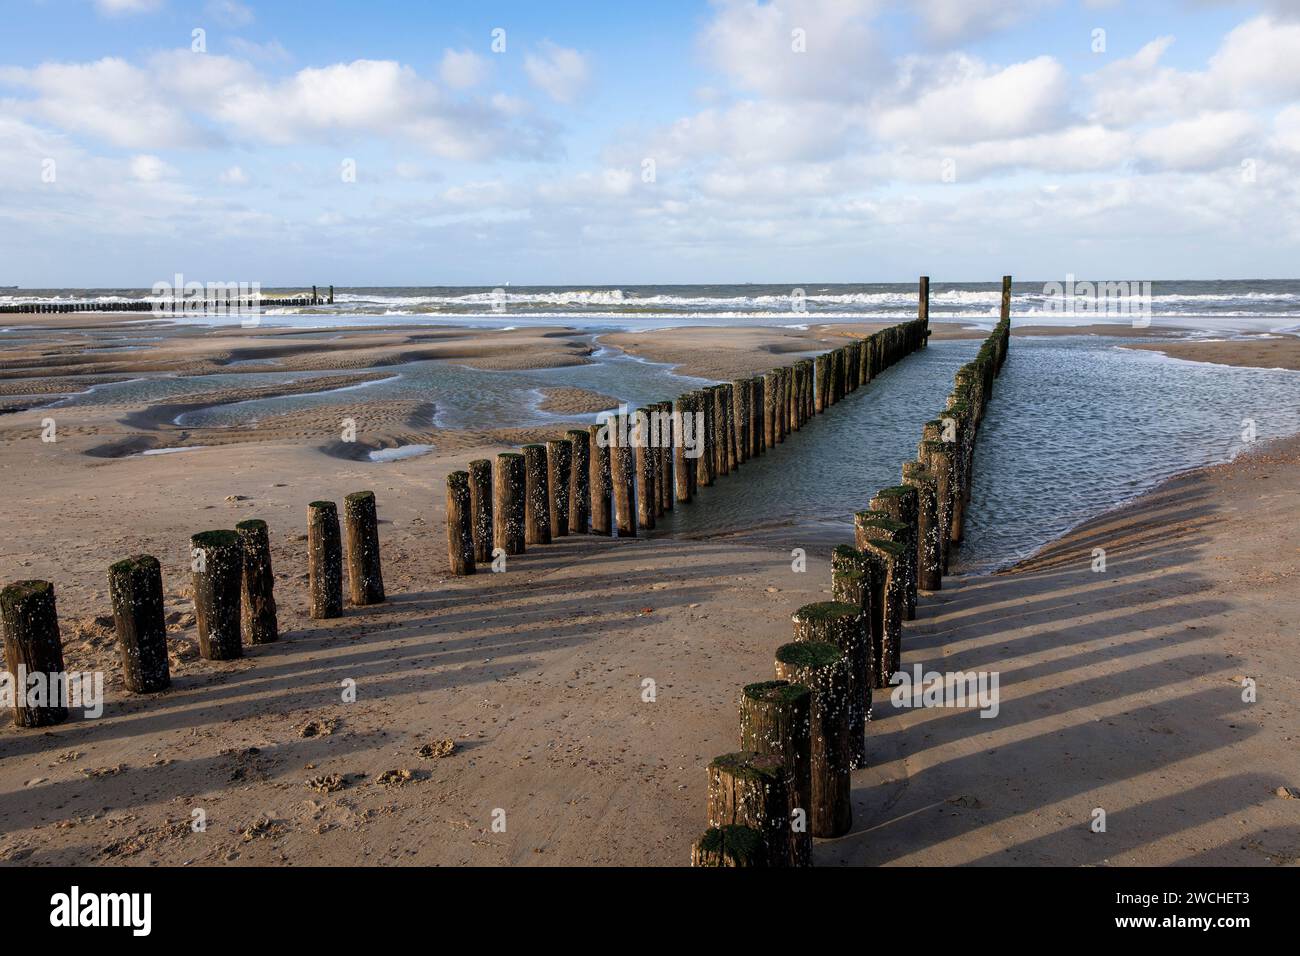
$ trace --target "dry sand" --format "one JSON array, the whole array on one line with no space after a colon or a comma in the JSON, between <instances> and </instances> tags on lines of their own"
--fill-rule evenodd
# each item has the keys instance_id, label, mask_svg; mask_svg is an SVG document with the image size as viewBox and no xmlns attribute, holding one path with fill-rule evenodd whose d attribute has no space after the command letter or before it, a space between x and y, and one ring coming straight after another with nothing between
<instances>
[{"instance_id":1,"label":"dry sand","mask_svg":"<svg viewBox=\"0 0 1300 956\"><path fill-rule=\"evenodd\" d=\"M55 581L69 667L109 672L105 715L36 731L0 726L0 860L15 863L242 864L519 863L683 864L703 822L706 761L736 747L735 697L741 683L770 677L773 648L789 639L789 612L829 592L828 555L813 551L805 575L789 568L799 531L715 540L569 538L510 560L507 573L447 577L441 494L447 472L546 430L444 434L434 455L379 465L329 457L282 422L262 432L264 440L151 457L92 458L87 449L143 431L123 421L148 409L114 408L47 445L30 435L36 411L4 416L0 476L17 507L0 512L0 581L40 577ZM961 710L894 711L880 695L869 740L872 765L854 775L855 831L817 847L818 863L1281 863L1300 857L1300 801L1276 795L1300 786L1296 681L1297 447L1291 440L1248 460L1187 475L1057 543L1023 570L989 577L948 579L907 628L904 665L1000 671L1001 714L991 721ZM197 660L188 586L188 535L257 515L271 524L283 639L228 664ZM324 623L306 618L305 503L364 488L377 492L389 603ZM113 559L148 551L162 560L173 642L174 687L163 695L128 696L117 681L104 570ZM721 368L762 370L828 333L745 330ZM535 352L575 355L589 345L561 334L533 342ZM450 737L458 746L451 756L421 757L420 748ZM1242 704L1240 677L1259 681L1259 703ZM1107 548L1108 572L1090 572L1092 547ZM1095 806L1108 811L1107 834L1088 830ZM206 833L189 829L193 809L206 811ZM341 701L343 680L356 680L357 702ZM493 810L505 810L506 833L492 831ZM645 679L655 680L656 700L642 700ZM208 361L199 343L187 360Z\"/></svg>"}]
</instances>

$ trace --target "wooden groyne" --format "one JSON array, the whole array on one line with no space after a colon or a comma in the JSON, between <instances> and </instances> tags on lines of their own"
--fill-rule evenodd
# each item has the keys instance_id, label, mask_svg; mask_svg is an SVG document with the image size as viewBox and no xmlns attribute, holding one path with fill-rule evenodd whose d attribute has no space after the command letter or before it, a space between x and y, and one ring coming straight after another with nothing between
<instances>
[{"instance_id":1,"label":"wooden groyne","mask_svg":"<svg viewBox=\"0 0 1300 956\"><path fill-rule=\"evenodd\" d=\"M253 312L263 308L319 306L334 304L334 288L331 284L324 295L314 285L311 292L289 297L235 296L194 297L152 298L99 302L73 302L51 301L0 305L0 314L48 314L144 312L170 316L190 314L235 314Z\"/></svg>"},{"instance_id":2,"label":"wooden groyne","mask_svg":"<svg viewBox=\"0 0 1300 956\"><path fill-rule=\"evenodd\" d=\"M1011 276L1002 279L1000 319L973 359L958 370L944 408L924 425L916 459L902 464L901 483L864 496L869 506L855 515L855 544L836 546L831 560L833 601L806 605L792 613L793 642L775 651L775 682L745 685L739 699L741 745L747 752L719 757L710 766L706 832L692 846L693 866L809 866L809 837L837 837L851 830L850 769L866 766L866 730L869 724L873 689L886 688L900 665L906 622L916 616L918 592L940 590L954 548L960 543L971 487L976 437L1009 345ZM834 404L880 369L880 338L860 343L819 356L812 362L812 413ZM917 323L925 329L929 312L929 278L921 277ZM723 801L714 788L745 794L746 800ZM772 821L782 801L787 808L783 825ZM718 765L735 768L730 779L719 772ZM745 789L732 779L745 771ZM808 701L797 710L790 701Z\"/></svg>"},{"instance_id":3,"label":"wooden groyne","mask_svg":"<svg viewBox=\"0 0 1300 956\"><path fill-rule=\"evenodd\" d=\"M461 576L571 534L635 537L676 505L707 507L708 488L785 442L791 434L927 342L928 323L924 306L918 318L851 340L812 359L801 359L763 374L705 387L546 441L469 463L469 471L453 471L446 479L446 537L449 573ZM241 657L245 647L279 640L269 528L255 517L228 529L205 530L190 538L191 572L201 657L214 661ZM316 500L307 506L307 557L309 613L314 620L341 617L346 603L360 609L386 601L380 562L379 522L374 492L362 491L345 496L342 516L336 501ZM154 694L170 686L164 631L159 625L163 596L160 564L152 555L136 555L114 563L109 572L116 631L129 691ZM23 580L0 590L4 648L10 669L64 675L53 583ZM826 643L847 657L843 679L828 671L828 689L850 680L853 714L861 712L857 696L867 681L865 643L851 622L824 626L808 621L808 645ZM2 307L7 312L155 311L158 300L121 303L45 303ZM66 707L27 707L15 702L19 726L42 726L66 720ZM812 764L839 773L863 758L860 738L842 760L819 743ZM809 712L820 727L839 706L819 684ZM332 303L333 286L326 295L257 300L264 306ZM819 783L813 788L827 806L818 816L843 814L847 805ZM737 820L718 824L739 853ZM732 858L725 841L702 854L706 858ZM961 380L981 396L988 391L977 375ZM788 667L812 674L803 658L801 649ZM814 832L830 831L841 824L818 822Z\"/></svg>"}]
</instances>

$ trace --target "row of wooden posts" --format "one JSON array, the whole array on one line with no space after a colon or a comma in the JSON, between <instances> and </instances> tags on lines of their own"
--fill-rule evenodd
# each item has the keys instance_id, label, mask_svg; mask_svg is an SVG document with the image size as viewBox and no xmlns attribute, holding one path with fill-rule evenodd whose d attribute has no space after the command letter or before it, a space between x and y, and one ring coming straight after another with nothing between
<instances>
[{"instance_id":1,"label":"row of wooden posts","mask_svg":"<svg viewBox=\"0 0 1300 956\"><path fill-rule=\"evenodd\" d=\"M498 455L495 467L486 458L448 475L446 521L450 572L462 576L493 560L493 552L516 555L570 533L634 536L678 502L691 502L698 491L783 441L789 434L927 342L927 295L922 296L921 317L759 376L704 388L566 436ZM200 532L191 537L192 589L201 658L224 661L242 656L243 644L267 644L279 638L267 522L252 518L227 529ZM385 601L374 492L364 491L345 496L342 534L337 507L333 501L314 501L308 505L308 555L310 615L319 620L343 614L343 568L347 566L350 604L361 607ZM115 629L126 689L136 693L156 693L170 686L161 564L154 555L137 555L114 563L108 571ZM65 675L53 583L21 580L0 591L0 623L10 673ZM15 721L21 727L41 727L66 721L67 708L52 700L30 707L22 694L15 694ZM695 412L702 423L699 457L688 457L680 432L685 416ZM613 441L601 441L602 427Z\"/></svg>"},{"instance_id":2,"label":"row of wooden posts","mask_svg":"<svg viewBox=\"0 0 1300 956\"><path fill-rule=\"evenodd\" d=\"M279 636L268 525L259 518L239 522L234 529L203 531L191 537L191 581L200 655L205 660L229 660L243 656L243 644L258 645L275 642ZM318 620L342 616L344 606L343 569L348 568L348 600L356 607L384 602L375 495L369 490L345 496L342 534L335 502L318 500L308 505L308 555L310 615ZM132 693L157 693L171 686L161 565L153 555L137 555L114 563L108 570L110 597L124 685ZM49 581L19 581L0 590L0 619L9 674L66 675L53 586ZM63 722L69 714L60 701L48 700L33 707L16 687L14 706L15 723L21 727L40 727Z\"/></svg>"},{"instance_id":3,"label":"row of wooden posts","mask_svg":"<svg viewBox=\"0 0 1300 956\"><path fill-rule=\"evenodd\" d=\"M445 483L449 564L452 574L466 575L497 557L524 554L529 547L549 544L554 537L586 533L626 537L651 528L676 503L691 503L700 488L708 486L784 441L788 435L916 349L925 346L929 319L923 317L878 331L821 354L756 376L687 392L674 399L613 416L606 422L496 456L470 462L468 470L451 472ZM700 421L698 457L689 456L683 428Z\"/></svg>"},{"instance_id":4,"label":"row of wooden posts","mask_svg":"<svg viewBox=\"0 0 1300 956\"><path fill-rule=\"evenodd\" d=\"M832 601L809 604L793 613L793 640L775 651L775 679L743 686L739 698L740 751L716 757L708 766L707 831L691 846L693 866L810 866L813 837L840 837L852 828L850 771L867 765L866 733L874 690L888 688L901 663L902 622L915 618L918 592L940 590L952 547L960 542L970 494L975 438L1009 345L1011 277L1003 277L1000 320L973 360L958 370L944 409L924 425L916 459L903 463L901 484L878 490L866 510L855 513L855 544L836 547L831 557ZM928 280L922 279L922 302L928 297Z\"/></svg>"},{"instance_id":5,"label":"row of wooden posts","mask_svg":"<svg viewBox=\"0 0 1300 956\"><path fill-rule=\"evenodd\" d=\"M192 299L181 295L172 299L153 299L99 302L66 302L54 301L0 305L0 314L51 314L97 312L109 313L124 312L153 312L165 314L181 314L189 312L219 313L223 311L232 312L253 308L314 306L334 303L334 288L331 284L327 296L319 293L317 287L313 285L311 294L279 298L269 298L260 296L205 299Z\"/></svg>"}]
</instances>

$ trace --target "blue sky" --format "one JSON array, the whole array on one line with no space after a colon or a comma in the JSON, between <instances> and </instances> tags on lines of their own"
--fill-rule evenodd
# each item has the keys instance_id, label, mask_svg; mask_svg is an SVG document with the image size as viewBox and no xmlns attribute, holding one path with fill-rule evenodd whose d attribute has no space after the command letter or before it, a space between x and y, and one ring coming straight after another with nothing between
<instances>
[{"instance_id":1,"label":"blue sky","mask_svg":"<svg viewBox=\"0 0 1300 956\"><path fill-rule=\"evenodd\" d=\"M0 285L148 285L179 272L199 281L260 281L263 285L590 284L903 280L922 272L952 280L1078 275L1121 279L1294 277L1300 236L1300 3L1217 0L730 0L641 4L513 3L274 3L249 0L5 0L0 47ZM493 30L504 30L505 50L493 48Z\"/></svg>"}]
</instances>

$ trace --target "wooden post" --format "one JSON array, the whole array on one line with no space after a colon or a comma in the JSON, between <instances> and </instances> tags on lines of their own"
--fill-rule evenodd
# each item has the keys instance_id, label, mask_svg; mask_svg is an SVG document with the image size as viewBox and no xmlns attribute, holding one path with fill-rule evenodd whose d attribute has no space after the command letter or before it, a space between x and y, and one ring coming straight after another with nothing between
<instances>
[{"instance_id":1,"label":"wooden post","mask_svg":"<svg viewBox=\"0 0 1300 956\"><path fill-rule=\"evenodd\" d=\"M956 484L953 472L955 451L951 443L926 439L921 444L922 460L935 477L936 487L936 514L942 574L948 573L950 555L952 510Z\"/></svg>"},{"instance_id":2,"label":"wooden post","mask_svg":"<svg viewBox=\"0 0 1300 956\"><path fill-rule=\"evenodd\" d=\"M446 478L446 523L449 569L451 574L461 576L475 573L474 548L472 525L472 509L469 474L464 471L453 471ZM528 543L534 543L530 537Z\"/></svg>"},{"instance_id":3,"label":"wooden post","mask_svg":"<svg viewBox=\"0 0 1300 956\"><path fill-rule=\"evenodd\" d=\"M699 436L700 454L694 461L694 471L697 488L711 486L714 474L713 429L713 407L711 395L706 388L692 392L693 410L699 414L702 425Z\"/></svg>"},{"instance_id":4,"label":"wooden post","mask_svg":"<svg viewBox=\"0 0 1300 956\"><path fill-rule=\"evenodd\" d=\"M765 450L764 395L764 377L760 375L750 379L751 449L754 456L762 455Z\"/></svg>"},{"instance_id":5,"label":"wooden post","mask_svg":"<svg viewBox=\"0 0 1300 956\"><path fill-rule=\"evenodd\" d=\"M871 700L871 644L861 606L837 601L815 603L803 606L792 615L794 641L799 642L815 642L833 644L844 654L848 665L848 677L846 688L851 767L856 769L866 766L866 726Z\"/></svg>"},{"instance_id":6,"label":"wooden post","mask_svg":"<svg viewBox=\"0 0 1300 956\"><path fill-rule=\"evenodd\" d=\"M939 541L939 530L937 510L937 481L935 475L919 461L910 461L903 464L903 481L917 490L917 589L928 591L939 591L942 585L942 558Z\"/></svg>"},{"instance_id":7,"label":"wooden post","mask_svg":"<svg viewBox=\"0 0 1300 956\"><path fill-rule=\"evenodd\" d=\"M902 565L906 547L896 541L859 538L858 549L872 557L877 564L873 577L873 671L876 688L888 688L890 677L897 672L901 664L902 613L905 602Z\"/></svg>"},{"instance_id":8,"label":"wooden post","mask_svg":"<svg viewBox=\"0 0 1300 956\"><path fill-rule=\"evenodd\" d=\"M918 315L918 319L925 324L925 328L928 328L929 309L930 281L929 276L921 276L919 280ZM920 344L925 345L925 339L923 336Z\"/></svg>"},{"instance_id":9,"label":"wooden post","mask_svg":"<svg viewBox=\"0 0 1300 956\"><path fill-rule=\"evenodd\" d=\"M906 601L903 611L903 620L914 620L916 613L919 562L917 558L918 526L918 502L916 489L906 484L882 488L870 502L870 508L885 515L904 526L901 535L889 536L905 545L906 550L903 561L904 581L906 592Z\"/></svg>"},{"instance_id":10,"label":"wooden post","mask_svg":"<svg viewBox=\"0 0 1300 956\"><path fill-rule=\"evenodd\" d=\"M747 434L749 422L749 413L746 402L746 385L744 380L734 380L725 386L729 396L729 403L732 413L733 431L732 431L735 454L735 468L749 459L749 450L747 442Z\"/></svg>"},{"instance_id":11,"label":"wooden post","mask_svg":"<svg viewBox=\"0 0 1300 956\"><path fill-rule=\"evenodd\" d=\"M567 536L569 532L569 516L570 484L572 465L572 445L568 439L553 439L546 442L547 460L548 513L552 536L557 537Z\"/></svg>"},{"instance_id":12,"label":"wooden post","mask_svg":"<svg viewBox=\"0 0 1300 956\"><path fill-rule=\"evenodd\" d=\"M811 693L806 687L780 680L745 685L740 696L739 713L741 750L773 755L781 762L785 771L789 804L786 815L789 826L788 857L790 866L807 866L811 864L811 834L808 826L811 804L811 753L810 720ZM800 811L801 825L795 825L796 811Z\"/></svg>"},{"instance_id":13,"label":"wooden post","mask_svg":"<svg viewBox=\"0 0 1300 956\"><path fill-rule=\"evenodd\" d=\"M786 784L787 772L778 755L742 751L718 756L708 764L707 823L710 828L744 824L760 832L766 847L769 866L788 865L791 841L789 812L790 802Z\"/></svg>"},{"instance_id":14,"label":"wooden post","mask_svg":"<svg viewBox=\"0 0 1300 956\"><path fill-rule=\"evenodd\" d=\"M479 459L468 462L469 485L471 497L471 530L473 545L473 558L476 563L486 564L491 562L494 536L493 505L493 485L492 462L487 459Z\"/></svg>"},{"instance_id":15,"label":"wooden post","mask_svg":"<svg viewBox=\"0 0 1300 956\"><path fill-rule=\"evenodd\" d=\"M565 433L571 445L571 470L569 484L570 493L569 502L569 522L571 534L586 534L589 529L590 507L590 445L588 431L570 430Z\"/></svg>"},{"instance_id":16,"label":"wooden post","mask_svg":"<svg viewBox=\"0 0 1300 956\"><path fill-rule=\"evenodd\" d=\"M828 360L826 352L816 356L814 360L815 393L815 413L822 414L827 406L828 366Z\"/></svg>"},{"instance_id":17,"label":"wooden post","mask_svg":"<svg viewBox=\"0 0 1300 956\"><path fill-rule=\"evenodd\" d=\"M608 438L610 426L608 421L605 425L598 424L589 426L589 442L590 446L589 471L591 533L608 537L612 531L611 494L612 490L610 446ZM602 429L604 433L602 443Z\"/></svg>"},{"instance_id":18,"label":"wooden post","mask_svg":"<svg viewBox=\"0 0 1300 956\"><path fill-rule=\"evenodd\" d=\"M361 491L346 495L344 501L344 551L348 572L350 601L353 607L384 603L385 597L381 566L376 501L373 491Z\"/></svg>"},{"instance_id":19,"label":"wooden post","mask_svg":"<svg viewBox=\"0 0 1300 956\"><path fill-rule=\"evenodd\" d=\"M768 867L766 845L760 832L751 827L739 825L709 828L692 846L691 863L692 867Z\"/></svg>"},{"instance_id":20,"label":"wooden post","mask_svg":"<svg viewBox=\"0 0 1300 956\"><path fill-rule=\"evenodd\" d=\"M614 516L618 537L636 536L637 531L633 483L635 470L634 454L627 428L626 416L620 415L611 419L610 437L611 441L610 457L612 493Z\"/></svg>"},{"instance_id":21,"label":"wooden post","mask_svg":"<svg viewBox=\"0 0 1300 956\"><path fill-rule=\"evenodd\" d=\"M26 579L9 585L0 592L0 624L2 628L6 662L13 693L14 722L19 727L41 727L62 723L69 717L65 698L36 700L37 706L29 706L27 678L40 675L49 689L56 682L62 685L66 677L59 630L53 583Z\"/></svg>"},{"instance_id":22,"label":"wooden post","mask_svg":"<svg viewBox=\"0 0 1300 956\"><path fill-rule=\"evenodd\" d=\"M637 409L635 416L635 425L631 439L634 449L636 477L636 517L638 528L653 529L655 525L655 503L657 499L657 492L655 487L657 474L654 450L650 445L649 415L646 409Z\"/></svg>"},{"instance_id":23,"label":"wooden post","mask_svg":"<svg viewBox=\"0 0 1300 956\"><path fill-rule=\"evenodd\" d=\"M523 454L509 452L498 454L493 479L493 539L494 549L499 549L507 556L522 554L526 552L525 511L527 492L525 461Z\"/></svg>"},{"instance_id":24,"label":"wooden post","mask_svg":"<svg viewBox=\"0 0 1300 956\"><path fill-rule=\"evenodd\" d=\"M763 403L764 415L765 448L773 448L782 439L779 433L778 420L778 405L777 396L780 377L778 372L774 370L764 375L764 399Z\"/></svg>"},{"instance_id":25,"label":"wooden post","mask_svg":"<svg viewBox=\"0 0 1300 956\"><path fill-rule=\"evenodd\" d=\"M723 385L710 386L709 391L713 406L714 438L714 462L715 476L727 476L730 472L729 417Z\"/></svg>"},{"instance_id":26,"label":"wooden post","mask_svg":"<svg viewBox=\"0 0 1300 956\"><path fill-rule=\"evenodd\" d=\"M240 539L242 554L242 581L241 624L244 641L252 646L275 642L278 638L278 615L274 592L274 585L268 527L265 521L258 519L249 519L238 523L235 529Z\"/></svg>"},{"instance_id":27,"label":"wooden post","mask_svg":"<svg viewBox=\"0 0 1300 956\"><path fill-rule=\"evenodd\" d=\"M693 442L698 440L698 433L695 429L691 403L688 395L681 395L673 402L674 416L673 429L674 433L673 456L675 483L673 488L677 502L689 503L692 499L693 495L692 481L693 461L688 459L684 439L685 430L689 430Z\"/></svg>"},{"instance_id":28,"label":"wooden post","mask_svg":"<svg viewBox=\"0 0 1300 956\"><path fill-rule=\"evenodd\" d=\"M736 395L730 384L721 384L718 388L723 401L726 418L725 435L727 468L728 472L736 471L739 466L738 434L737 415L735 404Z\"/></svg>"},{"instance_id":29,"label":"wooden post","mask_svg":"<svg viewBox=\"0 0 1300 956\"><path fill-rule=\"evenodd\" d=\"M170 683L166 627L164 619L161 568L156 558L148 555L139 555L116 562L108 570L110 600L112 605L116 637L125 686L132 693L154 693L166 689Z\"/></svg>"},{"instance_id":30,"label":"wooden post","mask_svg":"<svg viewBox=\"0 0 1300 956\"><path fill-rule=\"evenodd\" d=\"M527 545L549 544L551 540L550 511L550 499L548 481L548 459L546 446L541 444L527 444L522 448L525 459L526 487L525 528Z\"/></svg>"},{"instance_id":31,"label":"wooden post","mask_svg":"<svg viewBox=\"0 0 1300 956\"><path fill-rule=\"evenodd\" d=\"M191 536L192 586L201 658L208 660L228 660L242 657L241 632L242 549L238 534L232 530L212 530ZM335 568L338 572L338 532L335 518ZM341 588L337 598L341 604Z\"/></svg>"},{"instance_id":32,"label":"wooden post","mask_svg":"<svg viewBox=\"0 0 1300 956\"><path fill-rule=\"evenodd\" d=\"M674 495L674 447L677 443L672 402L660 402L655 407L658 417L658 426L655 431L657 443L657 456L659 471L656 487L659 497L657 512L659 516L673 509Z\"/></svg>"},{"instance_id":33,"label":"wooden post","mask_svg":"<svg viewBox=\"0 0 1300 956\"><path fill-rule=\"evenodd\" d=\"M780 646L775 653L776 678L807 687L811 692L810 723L811 805L809 816L811 835L819 837L836 837L848 832L852 824L850 789L851 756L848 714L848 661L835 645L818 642L797 642Z\"/></svg>"}]
</instances>

